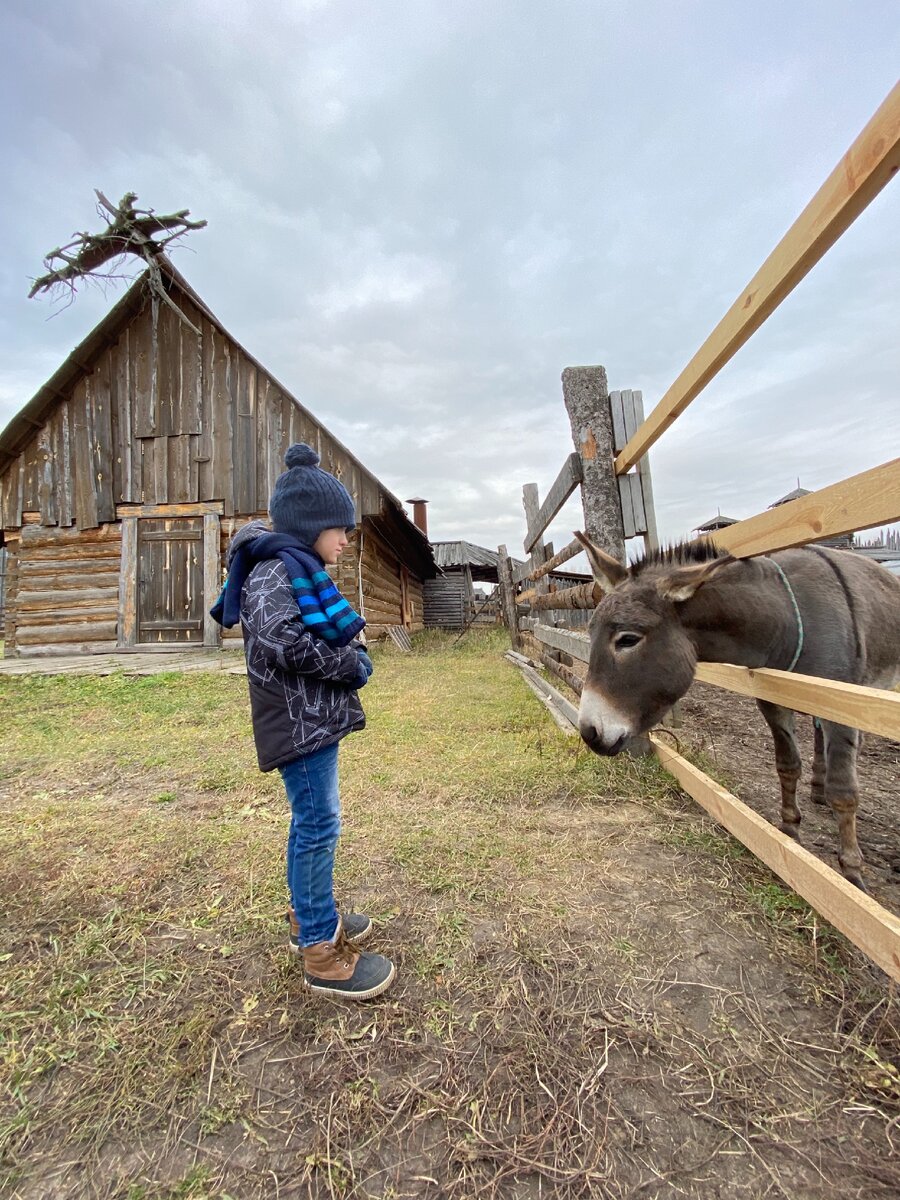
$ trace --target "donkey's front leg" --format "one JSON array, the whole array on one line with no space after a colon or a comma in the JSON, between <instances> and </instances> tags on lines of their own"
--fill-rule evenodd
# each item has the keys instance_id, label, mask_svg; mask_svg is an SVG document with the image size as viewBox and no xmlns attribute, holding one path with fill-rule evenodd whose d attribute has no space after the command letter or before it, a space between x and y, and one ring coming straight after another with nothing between
<instances>
[{"instance_id":1,"label":"donkey's front leg","mask_svg":"<svg viewBox=\"0 0 900 1200\"><path fill-rule=\"evenodd\" d=\"M820 718L814 718L814 755L812 771L810 796L813 802L822 805L826 804L825 793L825 781L826 775L823 726Z\"/></svg>"},{"instance_id":2,"label":"donkey's front leg","mask_svg":"<svg viewBox=\"0 0 900 1200\"><path fill-rule=\"evenodd\" d=\"M862 874L863 858L857 841L856 820L858 805L858 783L856 767L859 732L852 728L822 720L824 736L826 768L825 792L827 801L838 820L839 840L839 862L844 876L863 891L868 892Z\"/></svg>"},{"instance_id":3,"label":"donkey's front leg","mask_svg":"<svg viewBox=\"0 0 900 1200\"><path fill-rule=\"evenodd\" d=\"M772 733L774 744L776 764L781 790L781 831L798 840L801 814L796 801L797 786L801 775L801 760L794 736L795 713L791 710L765 701L757 701L758 706Z\"/></svg>"}]
</instances>

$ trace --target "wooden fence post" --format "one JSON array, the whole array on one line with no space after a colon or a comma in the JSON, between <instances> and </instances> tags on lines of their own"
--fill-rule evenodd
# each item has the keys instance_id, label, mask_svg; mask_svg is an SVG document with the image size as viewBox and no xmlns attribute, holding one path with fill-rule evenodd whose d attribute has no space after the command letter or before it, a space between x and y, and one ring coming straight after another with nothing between
<instances>
[{"instance_id":1,"label":"wooden fence post","mask_svg":"<svg viewBox=\"0 0 900 1200\"><path fill-rule=\"evenodd\" d=\"M618 483L614 470L614 436L609 401L606 370L601 366L567 367L562 374L563 395L570 422L574 444L582 463L582 500L586 533L602 549L621 562L625 562L624 532Z\"/></svg>"},{"instance_id":2,"label":"wooden fence post","mask_svg":"<svg viewBox=\"0 0 900 1200\"><path fill-rule=\"evenodd\" d=\"M528 530L532 529L538 520L540 509L540 503L538 487L534 482L523 485L523 505L526 517L526 526ZM532 572L553 557L553 546L544 543L542 530L537 540L533 545L530 554L530 563ZM550 581L548 575L544 575L534 583L534 591L536 596L548 594L550 590ZM528 552L528 536L526 535L525 548Z\"/></svg>"},{"instance_id":3,"label":"wooden fence post","mask_svg":"<svg viewBox=\"0 0 900 1200\"><path fill-rule=\"evenodd\" d=\"M513 578L511 562L506 545L502 544L498 548L498 576L501 592L501 596L505 620L513 647L518 647L522 643L519 635L515 596L515 585Z\"/></svg>"}]
</instances>

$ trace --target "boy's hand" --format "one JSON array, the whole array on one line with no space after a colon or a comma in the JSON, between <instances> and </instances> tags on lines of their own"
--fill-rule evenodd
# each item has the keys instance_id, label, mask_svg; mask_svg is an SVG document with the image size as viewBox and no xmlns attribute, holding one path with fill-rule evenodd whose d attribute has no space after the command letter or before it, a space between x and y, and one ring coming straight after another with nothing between
<instances>
[{"instance_id":1,"label":"boy's hand","mask_svg":"<svg viewBox=\"0 0 900 1200\"><path fill-rule=\"evenodd\" d=\"M361 648L357 648L358 662L364 667L367 673L367 678L372 674L374 667L371 659L365 650Z\"/></svg>"},{"instance_id":2,"label":"boy's hand","mask_svg":"<svg viewBox=\"0 0 900 1200\"><path fill-rule=\"evenodd\" d=\"M357 648L357 674L353 681L352 686L357 690L366 685L373 670L373 665L368 655L364 650Z\"/></svg>"}]
</instances>

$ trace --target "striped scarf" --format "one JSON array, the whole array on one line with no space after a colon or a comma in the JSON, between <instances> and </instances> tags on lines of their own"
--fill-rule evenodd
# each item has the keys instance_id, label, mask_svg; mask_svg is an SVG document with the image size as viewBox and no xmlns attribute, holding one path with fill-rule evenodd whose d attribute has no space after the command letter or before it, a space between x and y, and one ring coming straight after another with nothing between
<instances>
[{"instance_id":1,"label":"striped scarf","mask_svg":"<svg viewBox=\"0 0 900 1200\"><path fill-rule=\"evenodd\" d=\"M217 622L229 629L240 620L240 599L244 583L254 566L261 562L277 558L284 564L291 582L304 625L310 632L337 647L347 646L367 623L348 603L325 570L322 559L305 544L287 534L265 533L240 545L231 559L227 578L220 595L210 612Z\"/></svg>"}]
</instances>

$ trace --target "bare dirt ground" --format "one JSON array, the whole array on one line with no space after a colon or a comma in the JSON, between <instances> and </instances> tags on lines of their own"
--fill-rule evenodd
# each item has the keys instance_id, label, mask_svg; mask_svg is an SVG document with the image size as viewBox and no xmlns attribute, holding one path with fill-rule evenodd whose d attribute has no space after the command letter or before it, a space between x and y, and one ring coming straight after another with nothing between
<instances>
[{"instance_id":1,"label":"bare dirt ground","mask_svg":"<svg viewBox=\"0 0 900 1200\"><path fill-rule=\"evenodd\" d=\"M732 790L755 811L777 825L780 811L780 798L771 735L753 700L696 682L683 702L683 725L677 735L687 745L708 755L728 774ZM866 865L866 879L872 896L885 907L900 915L900 744L865 733L858 761L860 796L858 838ZM837 825L828 807L814 804L809 798L813 745L812 718L798 713L796 726L804 773L797 793L803 819L800 832L803 845L837 870Z\"/></svg>"}]
</instances>

